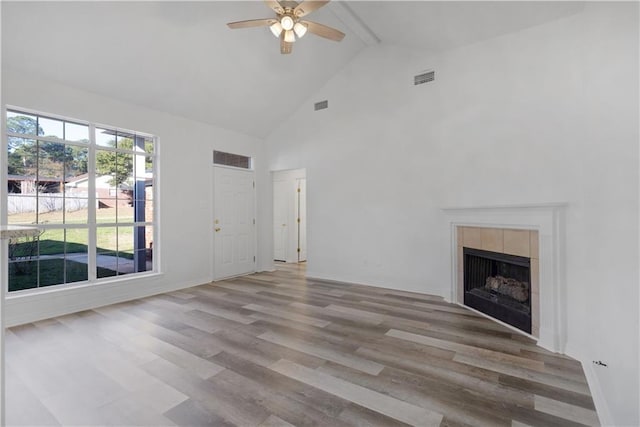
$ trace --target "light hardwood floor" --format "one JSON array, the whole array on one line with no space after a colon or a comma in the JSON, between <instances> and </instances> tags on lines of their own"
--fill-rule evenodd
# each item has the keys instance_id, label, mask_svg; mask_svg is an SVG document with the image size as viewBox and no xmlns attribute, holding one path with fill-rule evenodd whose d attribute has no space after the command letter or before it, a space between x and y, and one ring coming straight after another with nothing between
<instances>
[{"instance_id":1,"label":"light hardwood floor","mask_svg":"<svg viewBox=\"0 0 640 427\"><path fill-rule=\"evenodd\" d=\"M322 426L352 425L357 426L556 426L593 425L599 424L581 366L575 360L545 351L529 339L434 296L370 287L304 279L304 264L279 264L276 272L251 275L12 328L6 332L6 416L8 425L61 425Z\"/></svg>"}]
</instances>

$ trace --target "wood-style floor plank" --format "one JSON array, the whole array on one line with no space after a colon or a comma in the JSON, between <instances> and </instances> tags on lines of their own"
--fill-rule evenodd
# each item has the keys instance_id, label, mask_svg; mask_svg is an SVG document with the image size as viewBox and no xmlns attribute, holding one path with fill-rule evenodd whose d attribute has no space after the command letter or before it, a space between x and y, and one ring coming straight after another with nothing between
<instances>
[{"instance_id":1,"label":"wood-style floor plank","mask_svg":"<svg viewBox=\"0 0 640 427\"><path fill-rule=\"evenodd\" d=\"M533 340L463 308L446 303L442 297L388 289L305 278L305 264L278 264L276 271L245 276L15 327L6 331L6 425L117 425L281 427L300 426L439 426L559 426L598 425L598 419L580 362L539 348Z\"/></svg>"},{"instance_id":2,"label":"wood-style floor plank","mask_svg":"<svg viewBox=\"0 0 640 427\"><path fill-rule=\"evenodd\" d=\"M313 370L283 359L270 366L270 369L296 380L327 392L359 405L413 426L439 426L443 416L426 408L422 408L377 392L367 388L323 373L317 370Z\"/></svg>"}]
</instances>

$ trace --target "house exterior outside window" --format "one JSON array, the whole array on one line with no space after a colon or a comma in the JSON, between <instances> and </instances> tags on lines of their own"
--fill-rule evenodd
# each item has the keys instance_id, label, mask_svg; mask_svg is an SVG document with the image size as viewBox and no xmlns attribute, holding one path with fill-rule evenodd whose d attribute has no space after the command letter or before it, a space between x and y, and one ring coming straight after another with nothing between
<instances>
[{"instance_id":1,"label":"house exterior outside window","mask_svg":"<svg viewBox=\"0 0 640 427\"><path fill-rule=\"evenodd\" d=\"M7 160L7 222L12 225L35 225L41 230L37 238L22 237L10 240L8 254L8 292L53 286L106 281L116 276L140 274L155 271L153 244L157 231L154 196L157 190L155 172L157 140L152 135L9 107L6 112Z\"/></svg>"}]
</instances>

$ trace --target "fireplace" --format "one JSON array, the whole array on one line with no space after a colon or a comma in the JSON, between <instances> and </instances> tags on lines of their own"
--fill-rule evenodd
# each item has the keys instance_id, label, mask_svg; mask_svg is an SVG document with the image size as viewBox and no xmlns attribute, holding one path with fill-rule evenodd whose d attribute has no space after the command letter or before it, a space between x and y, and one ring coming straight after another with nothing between
<instances>
[{"instance_id":1,"label":"fireplace","mask_svg":"<svg viewBox=\"0 0 640 427\"><path fill-rule=\"evenodd\" d=\"M463 279L464 293L463 300L464 304L528 333L532 333L531 294L531 259L526 257L466 247L463 247Z\"/></svg>"},{"instance_id":2,"label":"fireplace","mask_svg":"<svg viewBox=\"0 0 640 427\"><path fill-rule=\"evenodd\" d=\"M451 254L450 289L450 300L465 307L464 272L464 261L463 248L470 248L530 258L530 298L531 332L528 333L509 325L515 331L519 331L536 340L539 346L553 352L564 353L566 349L566 304L567 292L564 286L566 274L565 267L565 241L564 234L566 218L566 205L561 203L512 206L451 207L444 208L443 224L450 238L448 248ZM484 314L488 319L493 317Z\"/></svg>"}]
</instances>

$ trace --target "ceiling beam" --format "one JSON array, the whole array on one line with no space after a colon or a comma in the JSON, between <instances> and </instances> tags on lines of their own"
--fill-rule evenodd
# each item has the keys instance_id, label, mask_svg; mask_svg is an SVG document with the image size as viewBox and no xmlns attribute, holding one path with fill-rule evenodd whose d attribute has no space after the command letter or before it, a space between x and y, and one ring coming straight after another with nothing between
<instances>
[{"instance_id":1,"label":"ceiling beam","mask_svg":"<svg viewBox=\"0 0 640 427\"><path fill-rule=\"evenodd\" d=\"M368 46L379 44L381 40L377 36L366 24L348 5L346 1L335 1L335 0L328 3L328 9L332 11L335 15L348 29L365 43Z\"/></svg>"}]
</instances>

